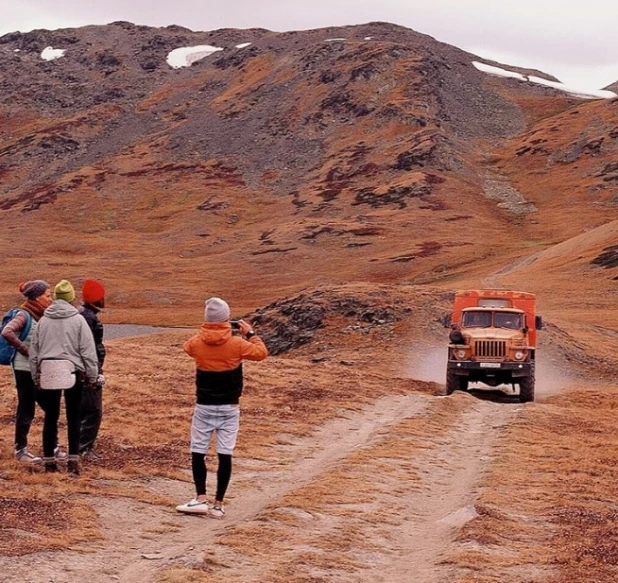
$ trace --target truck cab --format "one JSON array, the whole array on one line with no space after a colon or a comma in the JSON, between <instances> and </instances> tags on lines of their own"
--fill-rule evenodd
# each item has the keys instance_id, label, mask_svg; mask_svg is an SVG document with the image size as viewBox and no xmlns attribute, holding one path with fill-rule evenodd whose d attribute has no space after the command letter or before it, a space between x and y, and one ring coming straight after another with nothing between
<instances>
[{"instance_id":1,"label":"truck cab","mask_svg":"<svg viewBox=\"0 0 618 583\"><path fill-rule=\"evenodd\" d=\"M457 292L450 320L452 329L449 338L446 386L447 395L457 390L467 391L470 382L481 382L493 388L503 384L518 385L520 402L534 401L536 350L536 333L542 326L542 320L536 313L536 297L532 293L501 290L468 290Z\"/></svg>"}]
</instances>

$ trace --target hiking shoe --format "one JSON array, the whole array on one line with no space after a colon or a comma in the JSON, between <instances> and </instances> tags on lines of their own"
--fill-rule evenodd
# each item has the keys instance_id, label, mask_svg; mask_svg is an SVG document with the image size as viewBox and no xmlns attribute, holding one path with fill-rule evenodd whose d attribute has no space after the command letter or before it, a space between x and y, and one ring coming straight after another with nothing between
<instances>
[{"instance_id":1,"label":"hiking shoe","mask_svg":"<svg viewBox=\"0 0 618 583\"><path fill-rule=\"evenodd\" d=\"M216 519L221 519L225 516L225 511L222 505L215 505L210 509L209 516Z\"/></svg>"},{"instance_id":2,"label":"hiking shoe","mask_svg":"<svg viewBox=\"0 0 618 583\"><path fill-rule=\"evenodd\" d=\"M62 450L60 446L56 446L54 450L54 455L55 459L60 460L64 460L68 457L66 452Z\"/></svg>"},{"instance_id":3,"label":"hiking shoe","mask_svg":"<svg viewBox=\"0 0 618 583\"><path fill-rule=\"evenodd\" d=\"M26 448L22 448L15 451L15 456L16 460L22 463L31 464L39 464L42 462L42 458L34 455L28 452Z\"/></svg>"},{"instance_id":4,"label":"hiking shoe","mask_svg":"<svg viewBox=\"0 0 618 583\"><path fill-rule=\"evenodd\" d=\"M83 460L94 461L100 460L101 459L99 455L92 449L86 449L81 452L80 455Z\"/></svg>"},{"instance_id":5,"label":"hiking shoe","mask_svg":"<svg viewBox=\"0 0 618 583\"><path fill-rule=\"evenodd\" d=\"M51 462L46 461L44 466L45 468L45 472L48 473L54 473L58 472L58 467L56 462L55 461L51 461Z\"/></svg>"},{"instance_id":6,"label":"hiking shoe","mask_svg":"<svg viewBox=\"0 0 618 583\"><path fill-rule=\"evenodd\" d=\"M176 510L183 513L196 514L208 514L209 510L209 506L207 501L201 501L196 499L192 499L191 501L185 504L180 505L176 506Z\"/></svg>"},{"instance_id":7,"label":"hiking shoe","mask_svg":"<svg viewBox=\"0 0 618 583\"><path fill-rule=\"evenodd\" d=\"M67 472L73 476L79 476L80 474L79 460L70 459L67 463Z\"/></svg>"}]
</instances>

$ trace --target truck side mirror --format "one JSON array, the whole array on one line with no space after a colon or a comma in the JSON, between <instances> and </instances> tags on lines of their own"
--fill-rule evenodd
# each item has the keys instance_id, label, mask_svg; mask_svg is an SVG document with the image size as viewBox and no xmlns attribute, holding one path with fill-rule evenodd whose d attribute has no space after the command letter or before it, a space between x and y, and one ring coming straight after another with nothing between
<instances>
[{"instance_id":1,"label":"truck side mirror","mask_svg":"<svg viewBox=\"0 0 618 583\"><path fill-rule=\"evenodd\" d=\"M451 326L452 314L450 313L444 313L439 319L440 323L446 328L450 328Z\"/></svg>"},{"instance_id":2,"label":"truck side mirror","mask_svg":"<svg viewBox=\"0 0 618 583\"><path fill-rule=\"evenodd\" d=\"M542 330L543 328L543 321L541 316L535 316L535 328L538 330Z\"/></svg>"}]
</instances>

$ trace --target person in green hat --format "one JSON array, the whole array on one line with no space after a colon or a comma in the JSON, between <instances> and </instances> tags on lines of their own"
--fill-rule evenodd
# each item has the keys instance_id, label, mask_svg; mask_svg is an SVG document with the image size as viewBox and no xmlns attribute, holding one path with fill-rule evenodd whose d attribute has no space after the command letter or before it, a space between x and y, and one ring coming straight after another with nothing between
<instances>
[{"instance_id":1,"label":"person in green hat","mask_svg":"<svg viewBox=\"0 0 618 583\"><path fill-rule=\"evenodd\" d=\"M68 438L68 457L67 470L74 475L79 475L80 406L84 384L95 384L98 374L98 362L94 338L86 321L72 304L75 299L75 292L71 282L62 279L54 288L54 300L50 307L46 309L34 332L30 348L29 361L32 374L38 387L39 403L44 412L43 447L45 470L50 473L58 470L54 451L57 441L61 398L64 393ZM53 374L47 374L47 369L53 369Z\"/></svg>"}]
</instances>

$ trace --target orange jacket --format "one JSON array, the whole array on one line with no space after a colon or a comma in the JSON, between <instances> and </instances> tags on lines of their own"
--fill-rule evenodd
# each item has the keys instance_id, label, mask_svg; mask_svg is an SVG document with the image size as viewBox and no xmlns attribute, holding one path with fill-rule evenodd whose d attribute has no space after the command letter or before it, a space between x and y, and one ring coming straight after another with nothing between
<instances>
[{"instance_id":1,"label":"orange jacket","mask_svg":"<svg viewBox=\"0 0 618 583\"><path fill-rule=\"evenodd\" d=\"M218 323L205 323L201 325L200 332L185 342L183 346L184 351L195 360L197 369L207 371L224 371L236 369L243 360L261 361L268 356L268 351L262 340L256 335L248 340L236 335L232 335L230 322Z\"/></svg>"}]
</instances>

